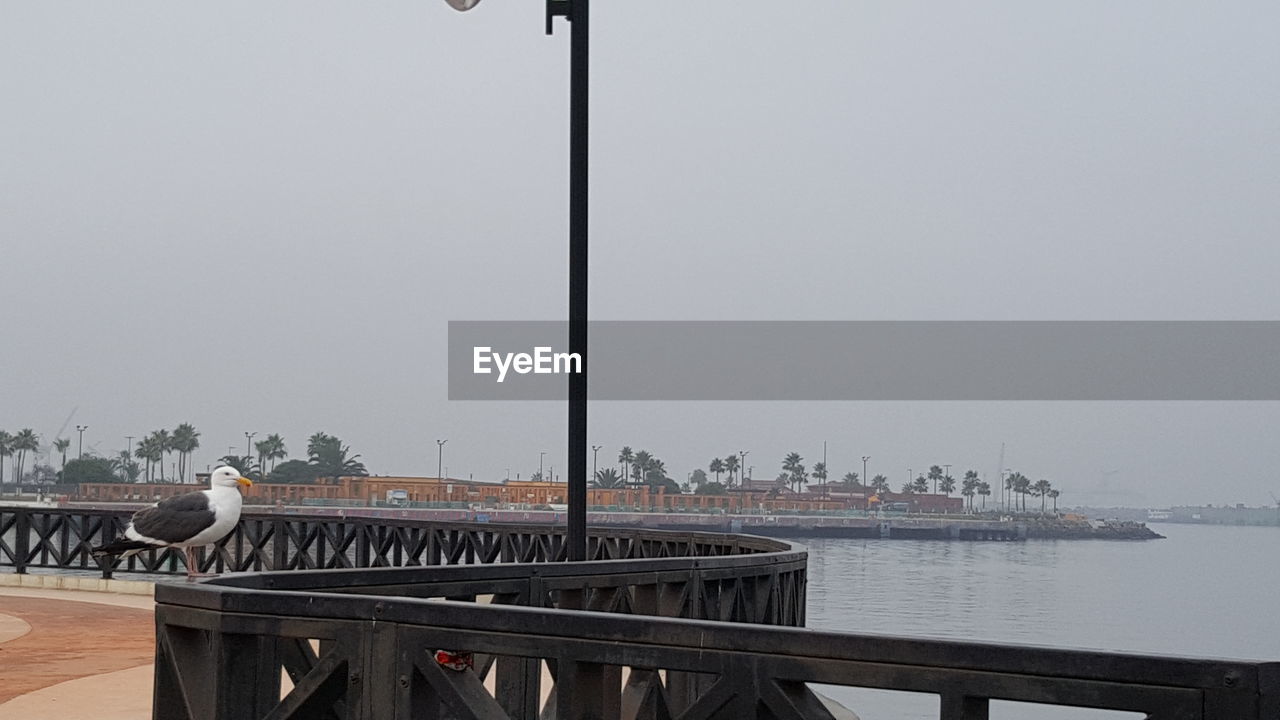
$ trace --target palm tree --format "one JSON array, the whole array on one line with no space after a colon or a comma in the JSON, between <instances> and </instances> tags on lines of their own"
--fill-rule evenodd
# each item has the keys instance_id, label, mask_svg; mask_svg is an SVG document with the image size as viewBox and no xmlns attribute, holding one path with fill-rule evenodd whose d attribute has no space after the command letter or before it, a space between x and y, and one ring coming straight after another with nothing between
<instances>
[{"instance_id":1,"label":"palm tree","mask_svg":"<svg viewBox=\"0 0 1280 720\"><path fill-rule=\"evenodd\" d=\"M154 480L153 467L163 461L163 446L158 438L153 434L140 439L134 451L134 455L145 462L145 476L148 483Z\"/></svg>"},{"instance_id":2,"label":"palm tree","mask_svg":"<svg viewBox=\"0 0 1280 720\"><path fill-rule=\"evenodd\" d=\"M141 438L133 450L134 457L144 461L144 466L143 477L146 482L150 483L150 462L148 458L149 453L146 450L147 442L146 438Z\"/></svg>"},{"instance_id":3,"label":"palm tree","mask_svg":"<svg viewBox=\"0 0 1280 720\"><path fill-rule=\"evenodd\" d=\"M901 488L900 493L906 495L914 494L916 491L916 485L914 481L905 482Z\"/></svg>"},{"instance_id":4,"label":"palm tree","mask_svg":"<svg viewBox=\"0 0 1280 720\"><path fill-rule=\"evenodd\" d=\"M713 458L709 465L708 470L715 474L716 482L719 483L720 479L720 474L725 471L724 462L719 458Z\"/></svg>"},{"instance_id":5,"label":"palm tree","mask_svg":"<svg viewBox=\"0 0 1280 720\"><path fill-rule=\"evenodd\" d=\"M339 438L322 433L316 433L309 439L308 446L309 463L317 469L319 477L325 477L335 479L344 476L367 476L368 472L364 465L358 461L359 455L349 455L350 447L342 445Z\"/></svg>"},{"instance_id":6,"label":"palm tree","mask_svg":"<svg viewBox=\"0 0 1280 720\"><path fill-rule=\"evenodd\" d=\"M110 461L113 473L123 482L130 483L136 483L141 473L141 469L136 461L132 458L127 450L121 450L116 457L113 457Z\"/></svg>"},{"instance_id":7,"label":"palm tree","mask_svg":"<svg viewBox=\"0 0 1280 720\"><path fill-rule=\"evenodd\" d=\"M6 431L0 430L0 485L3 485L3 478L4 458L12 455L12 444L13 436Z\"/></svg>"},{"instance_id":8,"label":"palm tree","mask_svg":"<svg viewBox=\"0 0 1280 720\"><path fill-rule=\"evenodd\" d=\"M12 437L11 447L15 452L15 481L21 484L23 477L27 452L36 452L39 448L39 438L31 428L25 428Z\"/></svg>"},{"instance_id":9,"label":"palm tree","mask_svg":"<svg viewBox=\"0 0 1280 720\"><path fill-rule=\"evenodd\" d=\"M976 494L976 489L978 482L976 477L972 477L966 476L962 482L961 495L965 498L966 506L969 512L972 512L973 499Z\"/></svg>"},{"instance_id":10,"label":"palm tree","mask_svg":"<svg viewBox=\"0 0 1280 720\"><path fill-rule=\"evenodd\" d=\"M983 481L977 484L977 494L983 498L982 503L982 509L985 510L985 498L991 495L991 487L989 483L985 481Z\"/></svg>"},{"instance_id":11,"label":"palm tree","mask_svg":"<svg viewBox=\"0 0 1280 720\"><path fill-rule=\"evenodd\" d=\"M267 451L264 458L271 461L271 470L274 471L276 464L276 460L287 458L287 449L282 437L278 434L273 433L267 436L265 443L267 443Z\"/></svg>"},{"instance_id":12,"label":"palm tree","mask_svg":"<svg viewBox=\"0 0 1280 720\"><path fill-rule=\"evenodd\" d=\"M843 483L845 484L846 488L852 490L859 482L859 474L856 472L848 472L842 479Z\"/></svg>"},{"instance_id":13,"label":"palm tree","mask_svg":"<svg viewBox=\"0 0 1280 720\"><path fill-rule=\"evenodd\" d=\"M928 480L932 481L933 484L934 494L938 494L938 486L943 477L943 469L938 465L932 465L928 472Z\"/></svg>"},{"instance_id":14,"label":"palm tree","mask_svg":"<svg viewBox=\"0 0 1280 720\"><path fill-rule=\"evenodd\" d=\"M54 450L61 454L61 462L60 469L65 469L66 461L66 454L69 448L70 444L69 438L59 438L54 441L53 446Z\"/></svg>"},{"instance_id":15,"label":"palm tree","mask_svg":"<svg viewBox=\"0 0 1280 720\"><path fill-rule=\"evenodd\" d=\"M668 478L665 469L665 462L653 456L646 464L644 479L645 484L655 487L665 484L670 478Z\"/></svg>"},{"instance_id":16,"label":"palm tree","mask_svg":"<svg viewBox=\"0 0 1280 720\"><path fill-rule=\"evenodd\" d=\"M594 487L606 489L619 488L624 485L623 478L619 475L618 471L612 468L606 468L596 472L593 484Z\"/></svg>"},{"instance_id":17,"label":"palm tree","mask_svg":"<svg viewBox=\"0 0 1280 720\"><path fill-rule=\"evenodd\" d=\"M1013 471L1010 471L1008 476L1004 480L1004 485L1003 489L1006 493L1007 499L1005 503L1007 509L1010 504L1013 504L1014 496L1014 492L1017 485L1017 478L1019 474Z\"/></svg>"},{"instance_id":18,"label":"palm tree","mask_svg":"<svg viewBox=\"0 0 1280 720\"><path fill-rule=\"evenodd\" d=\"M973 499L977 493L977 489L980 483L978 475L974 470L967 470L964 476L961 494L967 498L970 512L973 512Z\"/></svg>"},{"instance_id":19,"label":"palm tree","mask_svg":"<svg viewBox=\"0 0 1280 720\"><path fill-rule=\"evenodd\" d=\"M1048 493L1049 497L1053 499L1053 511L1056 516L1058 512L1057 509L1057 499L1060 495L1060 490L1056 489L1051 489Z\"/></svg>"},{"instance_id":20,"label":"palm tree","mask_svg":"<svg viewBox=\"0 0 1280 720\"><path fill-rule=\"evenodd\" d=\"M626 478L630 477L630 465L634 459L634 454L632 450L629 446L624 446L621 450L618 457L618 462L623 465L623 472L622 477Z\"/></svg>"},{"instance_id":21,"label":"palm tree","mask_svg":"<svg viewBox=\"0 0 1280 720\"><path fill-rule=\"evenodd\" d=\"M927 494L929 490L929 480L922 474L917 476L914 482L913 487L914 492L918 494Z\"/></svg>"},{"instance_id":22,"label":"palm tree","mask_svg":"<svg viewBox=\"0 0 1280 720\"><path fill-rule=\"evenodd\" d=\"M814 466L810 475L821 483L825 483L828 477L828 473L825 462L817 462Z\"/></svg>"},{"instance_id":23,"label":"palm tree","mask_svg":"<svg viewBox=\"0 0 1280 720\"><path fill-rule=\"evenodd\" d=\"M648 451L642 450L635 453L631 464L631 468L632 479L636 485L640 485L645 484L645 478L653 459L651 454Z\"/></svg>"},{"instance_id":24,"label":"palm tree","mask_svg":"<svg viewBox=\"0 0 1280 720\"><path fill-rule=\"evenodd\" d=\"M1021 499L1022 511L1026 512L1026 497L1030 492L1031 482L1029 478L1019 473L1015 488Z\"/></svg>"},{"instance_id":25,"label":"palm tree","mask_svg":"<svg viewBox=\"0 0 1280 720\"><path fill-rule=\"evenodd\" d=\"M889 480L884 474L878 474L871 479L871 486L876 493L879 494L888 493L890 489Z\"/></svg>"},{"instance_id":26,"label":"palm tree","mask_svg":"<svg viewBox=\"0 0 1280 720\"><path fill-rule=\"evenodd\" d=\"M257 464L260 468L265 470L267 456L270 447L266 438L253 444L254 449L257 454Z\"/></svg>"},{"instance_id":27,"label":"palm tree","mask_svg":"<svg viewBox=\"0 0 1280 720\"><path fill-rule=\"evenodd\" d=\"M731 486L734 482L735 473L739 470L739 458L735 455L731 455L726 457L723 462L725 471L729 474L729 483Z\"/></svg>"},{"instance_id":28,"label":"palm tree","mask_svg":"<svg viewBox=\"0 0 1280 720\"><path fill-rule=\"evenodd\" d=\"M956 489L956 482L954 478L948 475L947 475L939 482L938 487L948 498L952 492Z\"/></svg>"},{"instance_id":29,"label":"palm tree","mask_svg":"<svg viewBox=\"0 0 1280 720\"><path fill-rule=\"evenodd\" d=\"M1046 479L1040 479L1030 486L1033 493L1041 499L1041 514L1043 515L1046 509L1045 506L1046 499L1051 488L1051 483Z\"/></svg>"},{"instance_id":30,"label":"palm tree","mask_svg":"<svg viewBox=\"0 0 1280 720\"><path fill-rule=\"evenodd\" d=\"M782 464L782 468L787 477L789 484L793 486L793 491L798 492L800 486L806 482L807 476L805 467L802 463L802 458L797 452L791 452L785 456Z\"/></svg>"},{"instance_id":31,"label":"palm tree","mask_svg":"<svg viewBox=\"0 0 1280 720\"><path fill-rule=\"evenodd\" d=\"M215 467L226 465L234 468L240 472L242 476L246 477L257 482L261 477L261 473L260 468L256 465L252 456L226 455L219 458Z\"/></svg>"},{"instance_id":32,"label":"palm tree","mask_svg":"<svg viewBox=\"0 0 1280 720\"><path fill-rule=\"evenodd\" d=\"M188 465L191 455L199 446L199 438L200 434L191 423L182 423L174 430L170 441L172 449L179 453L178 468L178 482L186 482Z\"/></svg>"},{"instance_id":33,"label":"palm tree","mask_svg":"<svg viewBox=\"0 0 1280 720\"><path fill-rule=\"evenodd\" d=\"M154 457L148 459L153 463L158 463L159 469L159 482L166 483L164 471L165 454L173 450L172 437L168 430L164 429L160 429L153 432L146 438L152 442Z\"/></svg>"}]
</instances>

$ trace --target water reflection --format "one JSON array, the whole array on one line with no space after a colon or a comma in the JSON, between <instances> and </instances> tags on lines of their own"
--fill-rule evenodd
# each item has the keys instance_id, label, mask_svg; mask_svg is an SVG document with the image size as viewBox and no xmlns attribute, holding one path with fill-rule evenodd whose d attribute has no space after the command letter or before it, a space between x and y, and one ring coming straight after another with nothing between
<instances>
[{"instance_id":1,"label":"water reflection","mask_svg":"<svg viewBox=\"0 0 1280 720\"><path fill-rule=\"evenodd\" d=\"M977 640L1165 654L1266 659L1280 659L1280 616L1272 602L1280 593L1280 572L1275 571L1275 553L1280 541L1280 529L1169 525L1158 528L1169 539L1143 542L1074 541L972 542L805 539L810 552L808 623L812 628L939 638ZM937 699L931 696L873 697L845 689L825 691L838 699L859 698L852 706L867 720L937 717ZM1048 711L1031 706L1007 704L993 709L992 718L1132 717L1123 715Z\"/></svg>"}]
</instances>

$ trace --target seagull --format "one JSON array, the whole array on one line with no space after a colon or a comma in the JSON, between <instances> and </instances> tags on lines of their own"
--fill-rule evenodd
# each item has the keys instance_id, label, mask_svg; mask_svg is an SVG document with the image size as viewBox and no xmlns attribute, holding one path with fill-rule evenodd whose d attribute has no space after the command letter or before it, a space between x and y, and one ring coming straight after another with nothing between
<instances>
[{"instance_id":1,"label":"seagull","mask_svg":"<svg viewBox=\"0 0 1280 720\"><path fill-rule=\"evenodd\" d=\"M128 557L144 550L171 547L183 549L189 582L202 575L196 572L195 548L211 544L228 534L238 522L241 514L242 498L236 485L252 486L252 481L230 466L220 466L210 476L210 489L177 495L135 512L121 536L114 541L92 550L94 557L118 555Z\"/></svg>"}]
</instances>

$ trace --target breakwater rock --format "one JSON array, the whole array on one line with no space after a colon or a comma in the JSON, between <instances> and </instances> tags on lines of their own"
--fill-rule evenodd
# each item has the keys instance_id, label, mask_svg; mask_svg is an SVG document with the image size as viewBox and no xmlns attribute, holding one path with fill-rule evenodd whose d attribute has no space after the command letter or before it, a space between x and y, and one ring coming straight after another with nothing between
<instances>
[{"instance_id":1,"label":"breakwater rock","mask_svg":"<svg viewBox=\"0 0 1280 720\"><path fill-rule=\"evenodd\" d=\"M1100 520L1102 521L1043 519L1026 521L1027 537L1034 539L1092 539L1115 540L1139 540L1162 539L1165 537L1152 530L1143 523L1134 521Z\"/></svg>"}]
</instances>

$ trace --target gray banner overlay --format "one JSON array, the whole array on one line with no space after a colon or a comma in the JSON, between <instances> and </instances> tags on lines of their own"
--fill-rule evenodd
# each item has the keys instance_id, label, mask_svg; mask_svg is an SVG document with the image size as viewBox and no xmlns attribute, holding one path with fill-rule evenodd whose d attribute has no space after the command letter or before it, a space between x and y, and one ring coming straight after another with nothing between
<instances>
[{"instance_id":1,"label":"gray banner overlay","mask_svg":"<svg viewBox=\"0 0 1280 720\"><path fill-rule=\"evenodd\" d=\"M1012 322L960 321L600 321L589 324L589 392L592 400L776 400L1009 401L1280 400L1280 321L1034 321ZM451 321L448 330L449 400L564 400L567 395L567 374L518 374L512 361L501 383L494 353L534 353L537 346L567 353L567 323L551 321ZM488 347L487 374L474 373L476 347ZM552 369L549 354L542 367Z\"/></svg>"}]
</instances>

